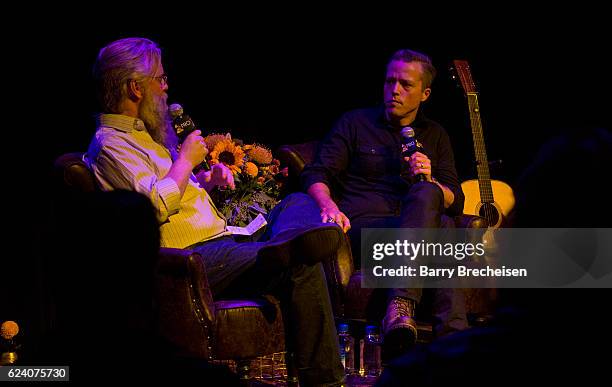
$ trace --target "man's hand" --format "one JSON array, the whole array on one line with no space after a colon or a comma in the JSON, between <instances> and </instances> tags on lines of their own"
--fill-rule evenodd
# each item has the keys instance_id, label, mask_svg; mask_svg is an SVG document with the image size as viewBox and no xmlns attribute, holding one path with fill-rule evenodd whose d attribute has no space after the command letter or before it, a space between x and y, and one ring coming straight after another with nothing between
<instances>
[{"instance_id":1,"label":"man's hand","mask_svg":"<svg viewBox=\"0 0 612 387\"><path fill-rule=\"evenodd\" d=\"M208 148L207 150L206 144L201 134L201 130L195 130L187 136L181 145L179 154L179 158L183 159L183 160L193 165L192 169L201 163L205 158L208 153Z\"/></svg>"},{"instance_id":2,"label":"man's hand","mask_svg":"<svg viewBox=\"0 0 612 387\"><path fill-rule=\"evenodd\" d=\"M433 179L431 174L432 172L431 166L431 162L427 156L419 152L415 152L412 156L406 157L405 156L404 160L409 163L411 176L415 176L419 174L425 175L427 181L435 184L439 186L443 193L444 197L444 207L447 208L454 202L454 193L447 187L436 180Z\"/></svg>"},{"instance_id":3,"label":"man's hand","mask_svg":"<svg viewBox=\"0 0 612 387\"><path fill-rule=\"evenodd\" d=\"M350 222L347 216L335 206L328 208L321 208L321 214L322 222L325 223L329 222L330 223L336 223L342 228L345 233L351 228Z\"/></svg>"},{"instance_id":4,"label":"man's hand","mask_svg":"<svg viewBox=\"0 0 612 387\"><path fill-rule=\"evenodd\" d=\"M347 216L341 212L331 197L329 187L324 183L318 182L313 184L308 188L307 192L315 201L321 210L322 223L336 223L342 228L345 233L351 228L350 222Z\"/></svg>"},{"instance_id":5,"label":"man's hand","mask_svg":"<svg viewBox=\"0 0 612 387\"><path fill-rule=\"evenodd\" d=\"M419 174L425 175L427 181L431 183L432 179L431 161L425 154L419 152L415 152L412 156L404 157L404 159L409 165L409 169L411 176L415 176Z\"/></svg>"},{"instance_id":6,"label":"man's hand","mask_svg":"<svg viewBox=\"0 0 612 387\"><path fill-rule=\"evenodd\" d=\"M217 163L211 167L211 170L207 171L202 171L198 173L197 178L201 185L208 191L216 186L229 186L230 189L235 189L235 184L233 175L230 169L222 163Z\"/></svg>"},{"instance_id":7,"label":"man's hand","mask_svg":"<svg viewBox=\"0 0 612 387\"><path fill-rule=\"evenodd\" d=\"M183 196L189 180L194 168L202 162L207 154L208 150L199 130L195 130L186 137L181 146L178 157L173 163L167 174L163 178L169 177L175 181L179 189L181 197Z\"/></svg>"}]
</instances>

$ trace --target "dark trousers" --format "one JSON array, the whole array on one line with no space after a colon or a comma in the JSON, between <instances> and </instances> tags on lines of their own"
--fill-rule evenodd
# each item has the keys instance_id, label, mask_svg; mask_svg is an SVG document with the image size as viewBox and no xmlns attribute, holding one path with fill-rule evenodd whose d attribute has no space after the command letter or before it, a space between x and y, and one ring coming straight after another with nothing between
<instances>
[{"instance_id":1,"label":"dark trousers","mask_svg":"<svg viewBox=\"0 0 612 387\"><path fill-rule=\"evenodd\" d=\"M453 219L443 214L444 210L444 199L442 190L435 184L427 182L418 182L412 186L402 200L400 216L362 216L351 220L351 229L349 233L356 266L360 266L360 259L357 259L361 251L361 228L424 228L455 227ZM434 292L432 309L433 313L435 334L438 336L464 329L468 327L465 304L465 297L463 289L437 289L430 289ZM418 303L421 299L423 290L420 286L412 288L404 288L388 289L387 296L387 301L394 297L402 297L411 299Z\"/></svg>"},{"instance_id":2,"label":"dark trousers","mask_svg":"<svg viewBox=\"0 0 612 387\"><path fill-rule=\"evenodd\" d=\"M288 196L276 206L268 216L266 230L257 241L239 242L228 236L205 242L191 247L203 256L211 289L214 297L218 299L273 294L279 298L285 319L287 350L295 353L295 363L298 369L301 385L332 385L343 380L344 372L340 361L336 330L324 272L321 264L311 265L296 265L289 268L279 268L275 271L258 263L257 258L258 251L271 240L277 241L276 236L282 231L294 228L302 228L321 224L320 211L315 202L306 194L296 193Z\"/></svg>"}]
</instances>

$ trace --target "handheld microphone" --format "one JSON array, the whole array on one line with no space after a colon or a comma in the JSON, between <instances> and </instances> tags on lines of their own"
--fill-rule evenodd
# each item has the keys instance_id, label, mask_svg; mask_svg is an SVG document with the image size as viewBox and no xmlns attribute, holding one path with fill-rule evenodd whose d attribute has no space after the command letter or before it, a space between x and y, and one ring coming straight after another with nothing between
<instances>
[{"instance_id":1,"label":"handheld microphone","mask_svg":"<svg viewBox=\"0 0 612 387\"><path fill-rule=\"evenodd\" d=\"M402 161L404 157L412 156L414 153L422 151L422 146L416 141L414 129L408 126L402 128L401 133L403 139L402 144ZM423 174L418 174L414 177L420 182L426 181L426 176Z\"/></svg>"},{"instance_id":2,"label":"handheld microphone","mask_svg":"<svg viewBox=\"0 0 612 387\"><path fill-rule=\"evenodd\" d=\"M174 103L169 106L169 112L172 118L172 122L176 133L181 143L185 140L185 138L197 128L191 117L184 113L182 106L178 103ZM205 159L204 161L194 168L194 174L202 170L210 170L210 166Z\"/></svg>"}]
</instances>

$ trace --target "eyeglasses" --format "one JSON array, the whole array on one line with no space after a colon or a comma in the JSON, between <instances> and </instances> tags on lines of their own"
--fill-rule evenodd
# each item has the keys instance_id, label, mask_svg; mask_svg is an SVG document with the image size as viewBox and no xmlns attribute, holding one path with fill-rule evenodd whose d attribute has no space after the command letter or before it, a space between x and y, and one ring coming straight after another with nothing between
<instances>
[{"instance_id":1,"label":"eyeglasses","mask_svg":"<svg viewBox=\"0 0 612 387\"><path fill-rule=\"evenodd\" d=\"M162 74L162 75L155 77L153 77L151 78L156 80L161 84L159 85L163 86L167 84L168 77L166 74Z\"/></svg>"}]
</instances>

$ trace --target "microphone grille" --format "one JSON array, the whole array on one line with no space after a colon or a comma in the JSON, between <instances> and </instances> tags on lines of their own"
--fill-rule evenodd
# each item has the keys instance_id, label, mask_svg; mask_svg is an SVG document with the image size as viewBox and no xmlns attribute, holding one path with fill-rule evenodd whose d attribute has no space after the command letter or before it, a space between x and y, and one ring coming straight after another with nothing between
<instances>
[{"instance_id":1,"label":"microphone grille","mask_svg":"<svg viewBox=\"0 0 612 387\"><path fill-rule=\"evenodd\" d=\"M415 133L412 127L406 126L401 129L401 135L406 138L410 138L415 136Z\"/></svg>"},{"instance_id":2,"label":"microphone grille","mask_svg":"<svg viewBox=\"0 0 612 387\"><path fill-rule=\"evenodd\" d=\"M181 105L177 103L176 103L169 105L169 112L172 118L175 118L181 116L183 113L183 109Z\"/></svg>"}]
</instances>

